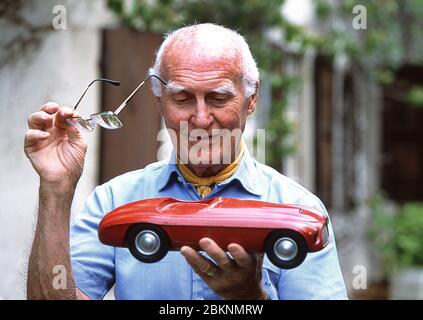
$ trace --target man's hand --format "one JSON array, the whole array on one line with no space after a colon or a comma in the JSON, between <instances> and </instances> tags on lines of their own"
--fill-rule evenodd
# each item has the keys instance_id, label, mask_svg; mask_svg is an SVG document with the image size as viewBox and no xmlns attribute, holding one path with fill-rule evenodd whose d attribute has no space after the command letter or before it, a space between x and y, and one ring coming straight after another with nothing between
<instances>
[{"instance_id":1,"label":"man's hand","mask_svg":"<svg viewBox=\"0 0 423 320\"><path fill-rule=\"evenodd\" d=\"M262 275L262 267L263 255L249 255L239 244L230 244L227 248L233 259L229 257L227 253L212 240L208 238L204 238L200 240L199 245L216 263L199 254L191 248L186 246L182 247L180 251L194 270L206 283L212 290L221 296L226 299L266 299L266 294L261 285Z\"/></svg>"},{"instance_id":2,"label":"man's hand","mask_svg":"<svg viewBox=\"0 0 423 320\"><path fill-rule=\"evenodd\" d=\"M41 107L39 111L33 113L29 116L28 121L29 130L26 132L24 146L25 153L39 175L42 182L53 183L69 183L75 187L82 173L87 146L80 134L78 130L67 123L66 119L72 117L74 111L68 108L60 108L58 104L54 103L47 103Z\"/></svg>"},{"instance_id":3,"label":"man's hand","mask_svg":"<svg viewBox=\"0 0 423 320\"><path fill-rule=\"evenodd\" d=\"M39 111L32 113L28 119L29 130L25 133L24 150L32 165L40 177L39 210L36 232L28 265L27 292L28 299L88 299L75 285L71 270L69 240L69 219L71 206L76 185L82 173L86 150L86 144L78 130L67 123L66 119L75 115L72 109L66 108L61 108L55 103L47 103L41 107ZM63 265L67 271L67 289L57 290L52 286L55 274L51 270L58 265Z\"/></svg>"}]
</instances>

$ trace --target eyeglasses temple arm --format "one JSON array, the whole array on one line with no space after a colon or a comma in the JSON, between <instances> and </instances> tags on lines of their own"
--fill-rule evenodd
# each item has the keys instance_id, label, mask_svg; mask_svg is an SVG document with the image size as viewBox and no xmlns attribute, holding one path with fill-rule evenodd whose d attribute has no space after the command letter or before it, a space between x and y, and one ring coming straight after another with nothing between
<instances>
[{"instance_id":1,"label":"eyeglasses temple arm","mask_svg":"<svg viewBox=\"0 0 423 320\"><path fill-rule=\"evenodd\" d=\"M76 104L75 103L74 110L76 110L79 104L85 95L89 88L94 82L94 81L90 83L81 96Z\"/></svg>"},{"instance_id":2,"label":"eyeglasses temple arm","mask_svg":"<svg viewBox=\"0 0 423 320\"><path fill-rule=\"evenodd\" d=\"M111 84L115 86L119 86L120 84L120 82L118 81L107 79L102 78L98 78L94 80L87 86L87 87L80 98L79 99L75 106L74 105L74 110L76 110L78 106L81 101L92 84L96 82L97 81L102 81Z\"/></svg>"},{"instance_id":3,"label":"eyeglasses temple arm","mask_svg":"<svg viewBox=\"0 0 423 320\"><path fill-rule=\"evenodd\" d=\"M135 94L145 83L148 80L153 77L156 78L165 85L167 85L167 82L166 82L162 79L159 77L155 75L150 75L142 81L137 87L121 104L115 111L114 114L118 115L123 109L127 104L129 101Z\"/></svg>"}]
</instances>

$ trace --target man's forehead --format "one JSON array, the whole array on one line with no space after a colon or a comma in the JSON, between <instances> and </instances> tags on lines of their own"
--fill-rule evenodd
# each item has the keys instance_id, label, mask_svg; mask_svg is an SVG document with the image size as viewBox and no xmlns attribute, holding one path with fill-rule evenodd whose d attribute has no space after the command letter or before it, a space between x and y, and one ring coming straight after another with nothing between
<instances>
[{"instance_id":1,"label":"man's forehead","mask_svg":"<svg viewBox=\"0 0 423 320\"><path fill-rule=\"evenodd\" d=\"M163 70L161 70L164 74L168 72L171 73L176 70L184 70L182 69L192 70L198 72L219 71L225 73L236 75L239 75L242 71L241 59L239 55L222 52L209 52L205 50L197 50L200 48L193 48L189 51L187 47L180 51L175 50L171 50L165 53L163 57L162 66Z\"/></svg>"},{"instance_id":2,"label":"man's forehead","mask_svg":"<svg viewBox=\"0 0 423 320\"><path fill-rule=\"evenodd\" d=\"M185 90L190 91L224 91L234 93L238 90L242 82L242 70L239 59L236 55L218 54L211 52L199 52L197 49L189 50L185 49L180 51L172 50L164 55L163 59L161 74L163 74L172 85L168 87L174 92Z\"/></svg>"}]
</instances>

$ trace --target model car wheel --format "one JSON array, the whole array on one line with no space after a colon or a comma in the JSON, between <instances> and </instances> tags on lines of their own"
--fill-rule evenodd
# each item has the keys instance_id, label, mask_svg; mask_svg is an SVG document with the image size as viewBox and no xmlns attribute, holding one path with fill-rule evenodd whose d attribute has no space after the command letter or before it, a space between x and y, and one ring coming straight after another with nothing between
<instances>
[{"instance_id":1,"label":"model car wheel","mask_svg":"<svg viewBox=\"0 0 423 320\"><path fill-rule=\"evenodd\" d=\"M282 269L290 269L299 266L305 259L308 251L308 247L304 238L297 232L290 230L278 230L271 233L267 238L265 242L265 251L270 261L276 266Z\"/></svg>"},{"instance_id":2,"label":"model car wheel","mask_svg":"<svg viewBox=\"0 0 423 320\"><path fill-rule=\"evenodd\" d=\"M127 233L127 237L126 237L129 250L134 257L140 261L146 263L153 263L162 259L167 253L169 249L169 241L167 235L160 227L149 224L138 224L131 228Z\"/></svg>"}]
</instances>

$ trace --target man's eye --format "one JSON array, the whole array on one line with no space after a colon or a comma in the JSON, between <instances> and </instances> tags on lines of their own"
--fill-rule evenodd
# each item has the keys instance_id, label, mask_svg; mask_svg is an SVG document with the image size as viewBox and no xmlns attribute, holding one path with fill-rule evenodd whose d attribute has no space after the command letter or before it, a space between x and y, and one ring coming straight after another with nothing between
<instances>
[{"instance_id":1,"label":"man's eye","mask_svg":"<svg viewBox=\"0 0 423 320\"><path fill-rule=\"evenodd\" d=\"M219 104L227 102L229 99L229 97L225 96L214 96L210 98L211 101L217 103L221 103Z\"/></svg>"},{"instance_id":2,"label":"man's eye","mask_svg":"<svg viewBox=\"0 0 423 320\"><path fill-rule=\"evenodd\" d=\"M189 97L184 95L180 95L182 96L175 96L173 97L173 101L174 101L179 104L187 103L189 101Z\"/></svg>"},{"instance_id":3,"label":"man's eye","mask_svg":"<svg viewBox=\"0 0 423 320\"><path fill-rule=\"evenodd\" d=\"M185 103L189 101L190 100L190 96L187 94L181 92L181 93L174 94L171 99L177 103Z\"/></svg>"}]
</instances>

